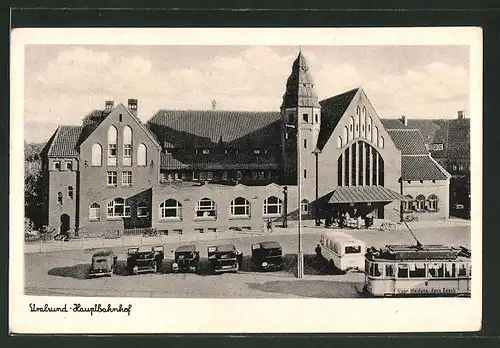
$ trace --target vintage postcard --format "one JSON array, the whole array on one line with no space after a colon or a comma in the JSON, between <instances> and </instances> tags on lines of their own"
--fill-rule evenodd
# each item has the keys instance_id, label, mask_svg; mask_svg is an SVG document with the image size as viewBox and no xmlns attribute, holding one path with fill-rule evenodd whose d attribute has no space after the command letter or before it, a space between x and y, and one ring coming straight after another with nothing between
<instances>
[{"instance_id":1,"label":"vintage postcard","mask_svg":"<svg viewBox=\"0 0 500 348\"><path fill-rule=\"evenodd\" d=\"M481 28L424 28L148 29L17 29L12 32L11 80L10 331L17 333L281 333L296 332L355 333L476 331L481 328L482 154L482 37ZM24 182L18 173L24 167Z\"/></svg>"}]
</instances>

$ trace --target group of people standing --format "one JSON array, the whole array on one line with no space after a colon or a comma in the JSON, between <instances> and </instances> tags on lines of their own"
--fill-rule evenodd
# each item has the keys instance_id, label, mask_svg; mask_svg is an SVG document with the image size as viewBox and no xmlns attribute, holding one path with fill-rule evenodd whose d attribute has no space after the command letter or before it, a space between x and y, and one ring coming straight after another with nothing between
<instances>
[{"instance_id":1,"label":"group of people standing","mask_svg":"<svg viewBox=\"0 0 500 348\"><path fill-rule=\"evenodd\" d=\"M372 213L362 214L355 209L353 210L353 219L347 210L342 213L338 211L333 211L333 214L328 214L325 220L325 227L329 227L336 223L340 228L349 227L355 227L359 229L363 228L363 221L364 223L364 227L368 228L373 225L373 221L374 219Z\"/></svg>"}]
</instances>

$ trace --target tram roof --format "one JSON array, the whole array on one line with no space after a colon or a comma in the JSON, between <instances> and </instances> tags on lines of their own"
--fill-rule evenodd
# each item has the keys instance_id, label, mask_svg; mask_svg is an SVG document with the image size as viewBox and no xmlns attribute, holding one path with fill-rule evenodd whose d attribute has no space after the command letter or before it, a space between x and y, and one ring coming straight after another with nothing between
<instances>
[{"instance_id":1,"label":"tram roof","mask_svg":"<svg viewBox=\"0 0 500 348\"><path fill-rule=\"evenodd\" d=\"M470 251L463 247L458 248L442 245L425 245L420 247L408 245L387 245L385 248L377 249L370 252L373 256L373 258L382 261L386 260L409 261L414 261L421 260L419 261L446 260L452 260L463 261L470 260Z\"/></svg>"}]
</instances>

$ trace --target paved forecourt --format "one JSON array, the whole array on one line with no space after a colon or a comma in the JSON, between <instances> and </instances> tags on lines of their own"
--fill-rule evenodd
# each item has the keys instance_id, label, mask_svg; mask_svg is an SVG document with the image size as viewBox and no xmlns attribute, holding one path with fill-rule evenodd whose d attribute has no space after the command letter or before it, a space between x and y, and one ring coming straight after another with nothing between
<instances>
[{"instance_id":1,"label":"paved forecourt","mask_svg":"<svg viewBox=\"0 0 500 348\"><path fill-rule=\"evenodd\" d=\"M86 279L91 257L96 249L25 254L25 289L27 295L107 296L112 297L145 297L238 298L290 298L301 297L350 298L358 296L357 289L364 279L363 273L350 273L342 275L322 275L313 263L314 249L324 228L305 227L303 237L303 248L305 255L305 275L303 279L296 279L294 274L296 267L297 235L273 234L262 236L241 237L224 240L196 242L202 259L202 274L174 274L168 273L172 260L172 251L183 242L165 245L166 259L163 264L162 272L167 274L145 274L129 277L125 272L126 248L113 248L118 257L117 275L109 278ZM209 245L226 243L233 243L239 251L244 253L243 271L237 274L209 275L203 270L207 268L206 249ZM263 273L250 271L250 244L265 240L276 240L282 245L286 263L285 270L279 272ZM449 224L445 226L418 228L414 227L414 233L423 244L445 244L470 246L470 226L466 224ZM398 244L413 243L413 238L407 229L398 228L392 231L364 230L354 230L346 231L355 237L364 241L367 245L380 246L388 244Z\"/></svg>"}]
</instances>

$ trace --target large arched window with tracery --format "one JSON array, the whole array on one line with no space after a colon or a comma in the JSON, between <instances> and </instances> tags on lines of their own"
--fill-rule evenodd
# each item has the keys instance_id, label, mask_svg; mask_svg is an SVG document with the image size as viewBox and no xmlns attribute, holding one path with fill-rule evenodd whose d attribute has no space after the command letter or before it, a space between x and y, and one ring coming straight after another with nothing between
<instances>
[{"instance_id":1,"label":"large arched window with tracery","mask_svg":"<svg viewBox=\"0 0 500 348\"><path fill-rule=\"evenodd\" d=\"M376 148L364 141L357 141L344 149L343 153L338 158L337 162L338 184L340 186L384 186L384 171L385 165L382 157Z\"/></svg>"}]
</instances>

